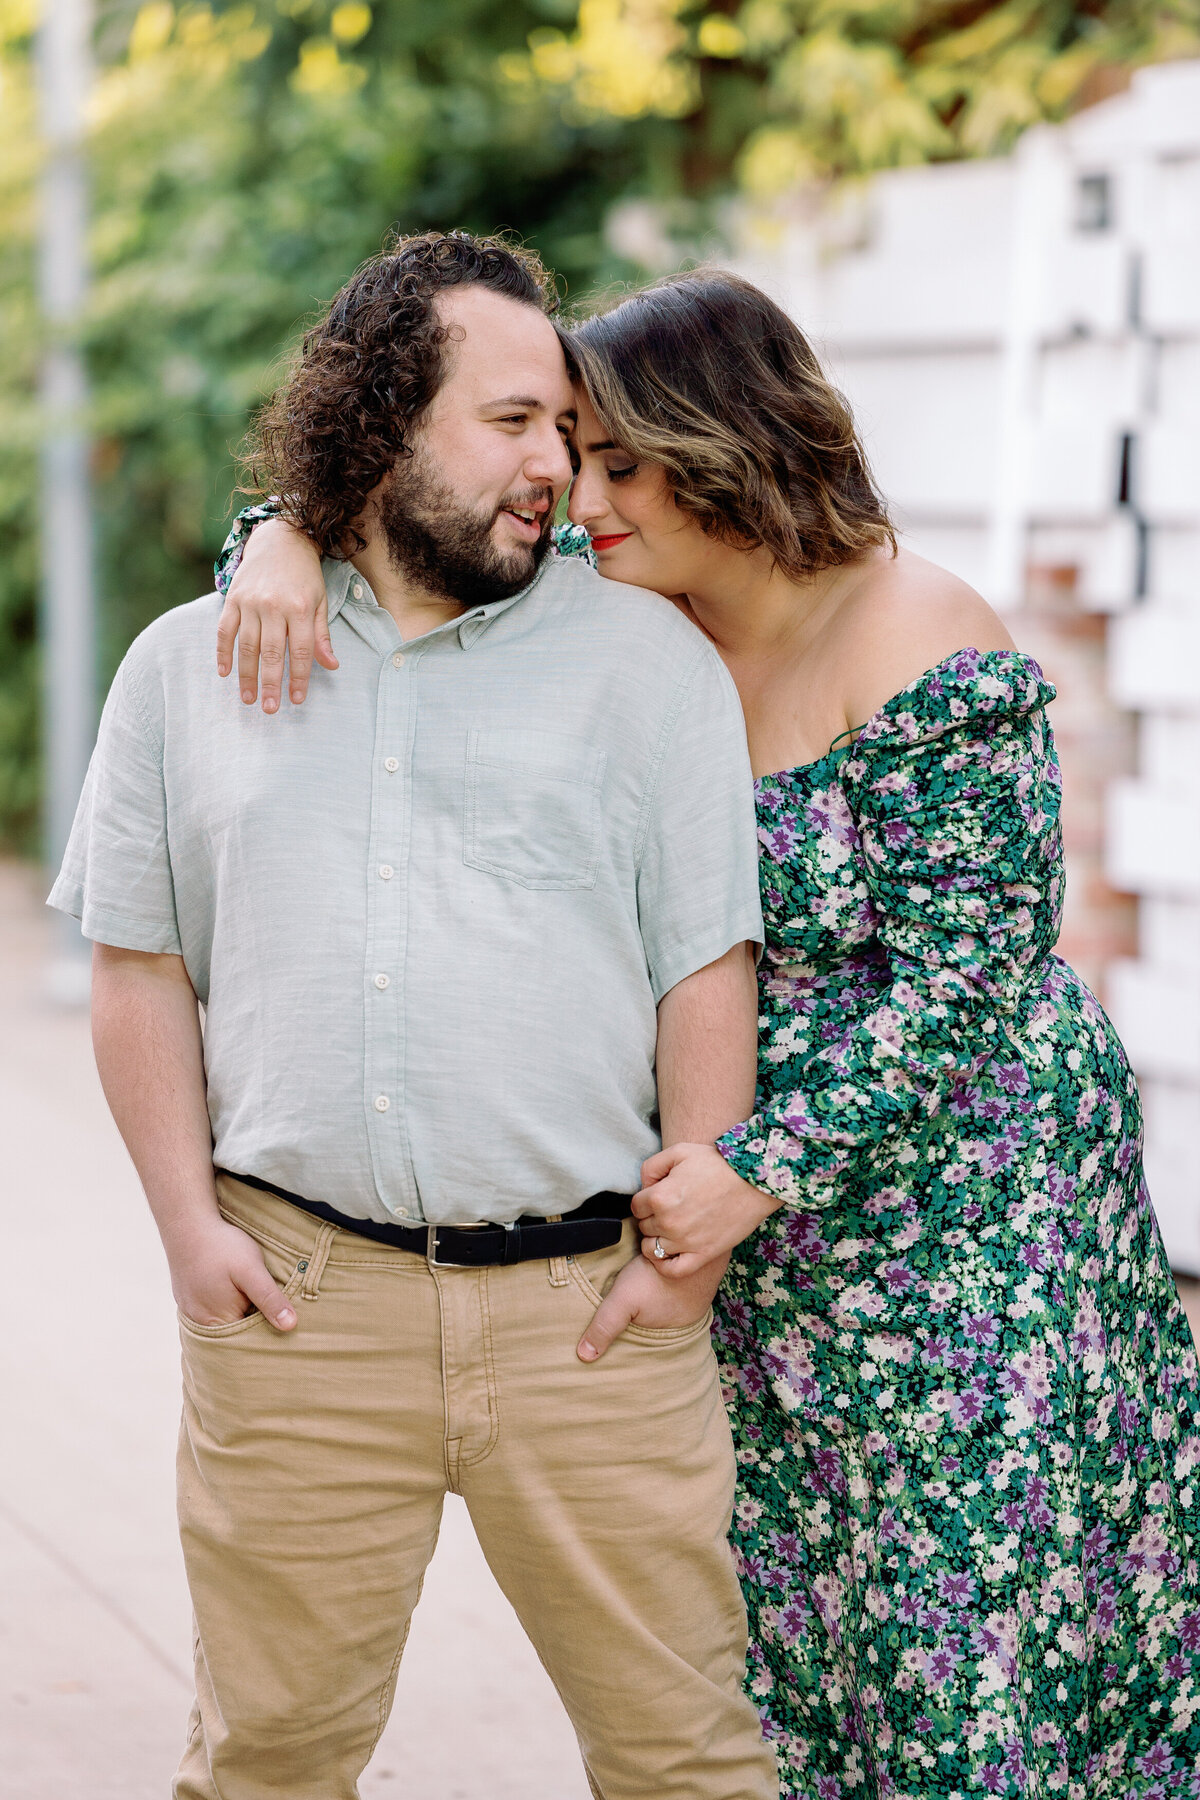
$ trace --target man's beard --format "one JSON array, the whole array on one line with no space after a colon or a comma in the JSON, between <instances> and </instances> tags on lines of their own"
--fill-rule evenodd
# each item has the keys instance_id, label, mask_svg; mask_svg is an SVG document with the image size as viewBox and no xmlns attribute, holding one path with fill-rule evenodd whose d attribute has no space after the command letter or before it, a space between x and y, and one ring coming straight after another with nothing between
<instances>
[{"instance_id":1,"label":"man's beard","mask_svg":"<svg viewBox=\"0 0 1200 1800\"><path fill-rule=\"evenodd\" d=\"M467 509L419 449L409 459L397 464L377 499L377 515L394 568L434 597L467 606L493 603L514 596L533 579L550 546L550 511L546 514L547 525L536 543L504 552L497 547L490 534L501 511L516 506L528 508L554 498L546 487L505 494L500 505L486 514Z\"/></svg>"}]
</instances>

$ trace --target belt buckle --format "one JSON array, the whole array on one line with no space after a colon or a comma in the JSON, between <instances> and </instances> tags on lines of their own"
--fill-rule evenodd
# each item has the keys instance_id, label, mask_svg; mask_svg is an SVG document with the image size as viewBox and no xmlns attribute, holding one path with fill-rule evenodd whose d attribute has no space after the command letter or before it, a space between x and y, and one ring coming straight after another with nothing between
<instances>
[{"instance_id":1,"label":"belt buckle","mask_svg":"<svg viewBox=\"0 0 1200 1800\"><path fill-rule=\"evenodd\" d=\"M470 1268L475 1265L447 1261L439 1259L437 1234L439 1229L438 1225L432 1224L427 1226L427 1240L426 1257L427 1265L432 1269Z\"/></svg>"}]
</instances>

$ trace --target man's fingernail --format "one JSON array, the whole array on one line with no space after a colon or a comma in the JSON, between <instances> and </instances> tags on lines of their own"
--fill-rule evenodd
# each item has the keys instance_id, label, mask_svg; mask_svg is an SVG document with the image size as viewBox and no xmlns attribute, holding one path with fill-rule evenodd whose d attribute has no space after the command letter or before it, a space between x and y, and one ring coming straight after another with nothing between
<instances>
[{"instance_id":1,"label":"man's fingernail","mask_svg":"<svg viewBox=\"0 0 1200 1800\"><path fill-rule=\"evenodd\" d=\"M295 1313L289 1308L285 1308L280 1311L278 1315L278 1323L285 1328L291 1327L295 1323L296 1317Z\"/></svg>"},{"instance_id":2,"label":"man's fingernail","mask_svg":"<svg viewBox=\"0 0 1200 1800\"><path fill-rule=\"evenodd\" d=\"M578 1353L581 1359L587 1361L594 1360L598 1354L594 1346L587 1342L585 1342L580 1345Z\"/></svg>"}]
</instances>

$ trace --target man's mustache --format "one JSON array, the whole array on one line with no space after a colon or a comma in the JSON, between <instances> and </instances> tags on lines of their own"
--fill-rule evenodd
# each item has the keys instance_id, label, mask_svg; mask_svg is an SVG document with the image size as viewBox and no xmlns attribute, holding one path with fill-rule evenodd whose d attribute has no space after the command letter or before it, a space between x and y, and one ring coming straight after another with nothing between
<instances>
[{"instance_id":1,"label":"man's mustache","mask_svg":"<svg viewBox=\"0 0 1200 1800\"><path fill-rule=\"evenodd\" d=\"M508 494L503 497L496 509L495 517L498 518L501 512L520 508L537 512L544 510L543 530L553 520L554 508L554 493L549 487L538 487Z\"/></svg>"}]
</instances>

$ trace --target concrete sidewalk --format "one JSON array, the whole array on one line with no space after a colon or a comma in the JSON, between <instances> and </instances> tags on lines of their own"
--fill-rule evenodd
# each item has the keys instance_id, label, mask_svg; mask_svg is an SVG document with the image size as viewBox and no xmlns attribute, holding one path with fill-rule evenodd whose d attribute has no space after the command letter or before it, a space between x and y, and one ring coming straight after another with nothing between
<instances>
[{"instance_id":1,"label":"concrete sidewalk","mask_svg":"<svg viewBox=\"0 0 1200 1800\"><path fill-rule=\"evenodd\" d=\"M0 1800L166 1800L182 1741L191 1688L189 1610L174 1525L173 1460L178 1413L178 1344L165 1266L136 1178L102 1101L84 1014L52 1009L40 995L47 938L37 883L27 869L0 863L0 1127L5 1263L0 1334ZM462 1503L452 1498L404 1659L394 1713L360 1790L368 1800L585 1800L588 1793L573 1735L556 1695L482 1559Z\"/></svg>"}]
</instances>

